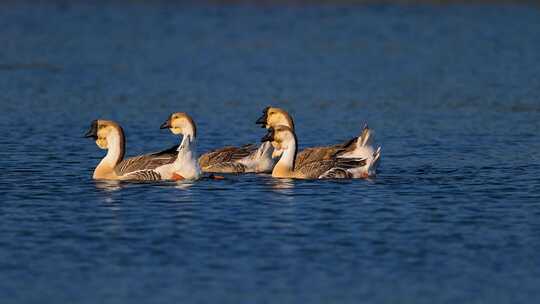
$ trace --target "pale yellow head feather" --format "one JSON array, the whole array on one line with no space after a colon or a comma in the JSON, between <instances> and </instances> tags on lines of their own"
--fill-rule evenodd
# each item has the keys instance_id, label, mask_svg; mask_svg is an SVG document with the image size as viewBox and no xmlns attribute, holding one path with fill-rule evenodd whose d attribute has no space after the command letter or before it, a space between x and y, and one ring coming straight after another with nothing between
<instances>
[{"instance_id":1,"label":"pale yellow head feather","mask_svg":"<svg viewBox=\"0 0 540 304\"><path fill-rule=\"evenodd\" d=\"M294 123L292 118L288 112L280 108L273 107L269 107L267 111L267 115L266 126L267 128L281 126L286 126L293 130L294 130Z\"/></svg>"},{"instance_id":2,"label":"pale yellow head feather","mask_svg":"<svg viewBox=\"0 0 540 304\"><path fill-rule=\"evenodd\" d=\"M187 132L192 132L194 137L196 137L196 126L193 120L187 113L181 112L171 113L169 120L170 130L173 134L184 134Z\"/></svg>"},{"instance_id":3,"label":"pale yellow head feather","mask_svg":"<svg viewBox=\"0 0 540 304\"><path fill-rule=\"evenodd\" d=\"M109 149L108 136L110 136L114 131L117 135L119 132L122 136L123 135L123 131L122 129L116 122L108 120L97 120L97 136L96 143L99 148L104 149Z\"/></svg>"}]
</instances>

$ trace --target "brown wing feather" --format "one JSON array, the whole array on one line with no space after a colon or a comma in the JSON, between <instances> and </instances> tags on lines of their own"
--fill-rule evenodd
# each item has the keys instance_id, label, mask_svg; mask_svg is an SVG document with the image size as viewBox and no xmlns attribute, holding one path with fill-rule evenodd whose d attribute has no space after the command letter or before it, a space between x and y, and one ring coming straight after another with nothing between
<instances>
[{"instance_id":1,"label":"brown wing feather","mask_svg":"<svg viewBox=\"0 0 540 304\"><path fill-rule=\"evenodd\" d=\"M332 168L335 162L333 159L329 159L325 160L319 160L306 163L294 170L300 173L307 178L315 179L317 178Z\"/></svg>"},{"instance_id":2,"label":"brown wing feather","mask_svg":"<svg viewBox=\"0 0 540 304\"><path fill-rule=\"evenodd\" d=\"M321 177L326 178L347 178L351 175L345 170L350 169L355 167L362 166L366 163L365 159L347 158L332 158L330 159L320 160L305 164L301 167L299 167L295 170L303 175L308 178L317 178Z\"/></svg>"},{"instance_id":3,"label":"brown wing feather","mask_svg":"<svg viewBox=\"0 0 540 304\"><path fill-rule=\"evenodd\" d=\"M147 170L141 170L128 173L126 175L122 176L121 180L130 180L149 181L156 181L161 179L161 175L157 172L153 170L149 169Z\"/></svg>"},{"instance_id":4,"label":"brown wing feather","mask_svg":"<svg viewBox=\"0 0 540 304\"><path fill-rule=\"evenodd\" d=\"M213 150L202 155L199 159L199 165L203 168L207 167L221 163L230 162L234 162L248 156L257 150L257 146L252 144L248 144L241 147L228 146L219 149Z\"/></svg>"},{"instance_id":5,"label":"brown wing feather","mask_svg":"<svg viewBox=\"0 0 540 304\"><path fill-rule=\"evenodd\" d=\"M349 152L355 149L358 138L359 137L354 137L340 144L334 146L340 146L343 151L341 152ZM341 153L340 151L339 153Z\"/></svg>"},{"instance_id":6,"label":"brown wing feather","mask_svg":"<svg viewBox=\"0 0 540 304\"><path fill-rule=\"evenodd\" d=\"M344 169L340 168L332 168L319 177L319 178L324 179L346 179L353 178L353 174Z\"/></svg>"},{"instance_id":7,"label":"brown wing feather","mask_svg":"<svg viewBox=\"0 0 540 304\"><path fill-rule=\"evenodd\" d=\"M152 169L174 162L178 154L177 150L178 146L174 146L169 149L154 153L147 154L133 157L125 159L116 166L115 171L117 175L121 176L137 171Z\"/></svg>"},{"instance_id":8,"label":"brown wing feather","mask_svg":"<svg viewBox=\"0 0 540 304\"><path fill-rule=\"evenodd\" d=\"M242 164L238 162L222 162L224 163L219 163L202 168L202 171L206 173L244 173L246 169L245 165Z\"/></svg>"},{"instance_id":9,"label":"brown wing feather","mask_svg":"<svg viewBox=\"0 0 540 304\"><path fill-rule=\"evenodd\" d=\"M316 147L307 148L297 154L296 159L296 166L301 167L306 164L317 161L329 159L333 158L341 154L349 151L354 150L357 138L353 138L342 143L330 146L326 146Z\"/></svg>"}]
</instances>

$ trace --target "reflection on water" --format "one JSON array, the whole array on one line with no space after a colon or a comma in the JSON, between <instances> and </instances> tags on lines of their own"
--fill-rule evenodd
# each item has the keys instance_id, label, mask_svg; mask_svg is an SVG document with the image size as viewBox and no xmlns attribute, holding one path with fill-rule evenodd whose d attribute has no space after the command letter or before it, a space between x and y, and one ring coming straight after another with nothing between
<instances>
[{"instance_id":1,"label":"reflection on water","mask_svg":"<svg viewBox=\"0 0 540 304\"><path fill-rule=\"evenodd\" d=\"M179 181L175 182L175 188L177 189L184 190L188 190L198 181L190 181L186 180L184 181ZM186 193L190 193L190 191L186 191Z\"/></svg>"},{"instance_id":2,"label":"reflection on water","mask_svg":"<svg viewBox=\"0 0 540 304\"><path fill-rule=\"evenodd\" d=\"M0 137L0 194L0 302L27 303L145 303L150 296L154 302L219 303L358 303L359 299L369 303L538 303L540 298L540 213L539 118L540 58L540 11L519 6L375 6L331 7L182 6L150 2L93 7L91 2L55 5L46 0L32 6L11 1L0 6L0 72L0 125L5 136ZM253 123L268 104L284 107L293 113L300 147L337 143L358 132L367 120L383 150L380 174L373 180L335 181L310 181L274 179L267 175L228 175L222 180L148 183L92 181L92 171L103 155L92 142L79 138L94 118L118 120L126 132L128 156L157 151L176 143L177 139L157 129L169 112L188 111L198 124L198 150L204 152L217 147L258 143L266 131Z\"/></svg>"},{"instance_id":3,"label":"reflection on water","mask_svg":"<svg viewBox=\"0 0 540 304\"><path fill-rule=\"evenodd\" d=\"M294 179L281 179L273 178L270 176L267 178L269 179L268 183L271 187L272 190L277 193L285 195L291 195L294 193L295 181Z\"/></svg>"},{"instance_id":4,"label":"reflection on water","mask_svg":"<svg viewBox=\"0 0 540 304\"><path fill-rule=\"evenodd\" d=\"M109 180L95 180L94 183L96 189L107 192L112 192L117 191L122 189L122 183L121 181Z\"/></svg>"}]
</instances>

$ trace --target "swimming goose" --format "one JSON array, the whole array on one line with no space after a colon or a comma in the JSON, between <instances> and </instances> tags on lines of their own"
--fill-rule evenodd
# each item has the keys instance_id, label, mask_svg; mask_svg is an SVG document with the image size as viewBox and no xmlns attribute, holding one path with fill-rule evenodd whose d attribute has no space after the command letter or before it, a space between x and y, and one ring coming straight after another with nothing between
<instances>
[{"instance_id":1,"label":"swimming goose","mask_svg":"<svg viewBox=\"0 0 540 304\"><path fill-rule=\"evenodd\" d=\"M274 161L271 155L273 150L272 146L269 142L265 142L258 146L254 144L249 144L239 147L229 146L213 150L202 155L199 159L199 164L203 172L212 173L262 173L271 172L274 164Z\"/></svg>"},{"instance_id":2,"label":"swimming goose","mask_svg":"<svg viewBox=\"0 0 540 304\"><path fill-rule=\"evenodd\" d=\"M201 170L197 160L196 143L196 126L192 118L188 114L181 112L172 113L169 117L160 127L162 129L169 129L174 134L182 134L183 136L182 141L177 150L178 152L177 156L173 163L155 169L159 173L162 179L166 179L179 180L188 179L192 180L199 179L201 175Z\"/></svg>"},{"instance_id":3,"label":"swimming goose","mask_svg":"<svg viewBox=\"0 0 540 304\"><path fill-rule=\"evenodd\" d=\"M298 153L295 162L300 167L304 165L315 161L328 159L333 157L348 158L360 158L365 159L368 165L364 168L369 169L364 173L365 177L374 175L378 165L380 157L380 146L375 150L372 144L373 138L371 129L365 124L360 136L351 139L342 143L329 146L313 147L305 149ZM282 125L288 127L294 131L295 126L292 117L284 109L273 107L268 107L263 110L263 115L255 122L268 129L274 127Z\"/></svg>"},{"instance_id":4,"label":"swimming goose","mask_svg":"<svg viewBox=\"0 0 540 304\"><path fill-rule=\"evenodd\" d=\"M271 172L274 162L271 156L272 150L272 145L269 143L263 143L258 147L253 144L249 144L239 147L229 146L211 151L204 154L199 158L199 163L203 171L203 172L214 173L260 173Z\"/></svg>"},{"instance_id":5,"label":"swimming goose","mask_svg":"<svg viewBox=\"0 0 540 304\"><path fill-rule=\"evenodd\" d=\"M283 178L308 179L345 178L358 178L365 176L361 173L365 171L366 160L357 158L341 158L334 155L326 159L317 160L301 165L295 163L297 158L297 149L298 141L294 132L290 127L280 125L269 129L267 134L260 140L264 142L271 142L274 148L273 156L279 159L272 172L272 177Z\"/></svg>"},{"instance_id":6,"label":"swimming goose","mask_svg":"<svg viewBox=\"0 0 540 304\"><path fill-rule=\"evenodd\" d=\"M86 134L85 137L94 139L99 148L108 150L106 155L101 161L95 169L93 175L93 179L118 180L157 180L161 179L160 173L154 169L173 163L177 157L177 145L160 152L147 154L124 159L125 151L125 137L123 129L115 122L108 120L94 120Z\"/></svg>"}]
</instances>

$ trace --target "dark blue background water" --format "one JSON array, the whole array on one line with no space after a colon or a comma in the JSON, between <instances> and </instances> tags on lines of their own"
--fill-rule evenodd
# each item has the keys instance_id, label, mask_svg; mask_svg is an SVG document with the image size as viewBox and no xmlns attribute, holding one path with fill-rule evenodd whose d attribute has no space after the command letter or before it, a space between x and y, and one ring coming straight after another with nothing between
<instances>
[{"instance_id":1,"label":"dark blue background water","mask_svg":"<svg viewBox=\"0 0 540 304\"><path fill-rule=\"evenodd\" d=\"M540 301L540 10L517 6L432 6L270 7L138 5L28 5L11 3L0 5L0 169L0 294L2 303L360 303L532 303ZM115 119L126 128L129 155L159 150L180 140L158 127L171 111L186 111L194 116L200 131L199 150L258 141L265 132L253 123L268 104L283 106L295 116L301 146L332 143L358 133L367 120L383 148L380 174L372 181L278 181L267 175L232 176L223 181L204 180L191 185L93 182L90 174L104 152L81 136L93 118Z\"/></svg>"}]
</instances>

